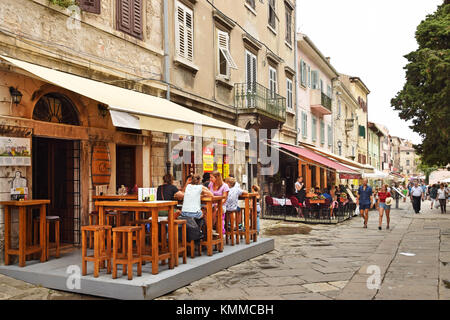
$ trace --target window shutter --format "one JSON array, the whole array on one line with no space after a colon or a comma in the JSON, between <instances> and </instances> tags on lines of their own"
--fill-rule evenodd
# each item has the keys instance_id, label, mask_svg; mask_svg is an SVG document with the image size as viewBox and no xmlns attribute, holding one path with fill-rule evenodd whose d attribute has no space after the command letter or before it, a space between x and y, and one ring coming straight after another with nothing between
<instances>
[{"instance_id":1,"label":"window shutter","mask_svg":"<svg viewBox=\"0 0 450 320\"><path fill-rule=\"evenodd\" d=\"M185 16L184 9L181 5L177 3L176 16L175 22L176 42L176 49L178 56L183 57L185 57L185 26L184 28L185 20Z\"/></svg>"},{"instance_id":2,"label":"window shutter","mask_svg":"<svg viewBox=\"0 0 450 320\"><path fill-rule=\"evenodd\" d=\"M193 18L193 14L192 10L185 10L186 18L186 38L185 42L187 46L187 54L186 58L190 61L193 61L194 51L194 45L193 41L194 41L193 37L194 35Z\"/></svg>"},{"instance_id":3,"label":"window shutter","mask_svg":"<svg viewBox=\"0 0 450 320\"><path fill-rule=\"evenodd\" d=\"M307 67L307 77L308 87L311 88L311 70L309 64Z\"/></svg>"},{"instance_id":4,"label":"window shutter","mask_svg":"<svg viewBox=\"0 0 450 320\"><path fill-rule=\"evenodd\" d=\"M325 127L324 122L322 119L320 122L320 135L321 143L324 144L325 142Z\"/></svg>"},{"instance_id":5,"label":"window shutter","mask_svg":"<svg viewBox=\"0 0 450 320\"><path fill-rule=\"evenodd\" d=\"M237 69L237 67L230 53L229 48L229 34L225 32L221 31L218 31L218 47L219 49L222 53L226 60L228 64L227 68L228 67L235 69Z\"/></svg>"},{"instance_id":6,"label":"window shutter","mask_svg":"<svg viewBox=\"0 0 450 320\"><path fill-rule=\"evenodd\" d=\"M133 0L133 13L132 34L136 37L142 39L142 0Z\"/></svg>"},{"instance_id":7,"label":"window shutter","mask_svg":"<svg viewBox=\"0 0 450 320\"><path fill-rule=\"evenodd\" d=\"M193 36L194 38L193 29L193 11L177 1L176 16L175 24L176 40L177 55L190 61L193 61L194 51Z\"/></svg>"},{"instance_id":8,"label":"window shutter","mask_svg":"<svg viewBox=\"0 0 450 320\"><path fill-rule=\"evenodd\" d=\"M117 16L117 26L118 30L138 38L142 40L142 0L117 0L118 7Z\"/></svg>"},{"instance_id":9,"label":"window shutter","mask_svg":"<svg viewBox=\"0 0 450 320\"><path fill-rule=\"evenodd\" d=\"M131 33L131 4L132 0L118 0L118 28L119 30L129 34Z\"/></svg>"},{"instance_id":10,"label":"window shutter","mask_svg":"<svg viewBox=\"0 0 450 320\"><path fill-rule=\"evenodd\" d=\"M331 146L332 144L333 137L332 136L332 132L331 125L328 125L328 145Z\"/></svg>"},{"instance_id":11,"label":"window shutter","mask_svg":"<svg viewBox=\"0 0 450 320\"><path fill-rule=\"evenodd\" d=\"M100 14L101 4L101 0L79 0L77 1L79 6L83 11L98 14Z\"/></svg>"}]
</instances>

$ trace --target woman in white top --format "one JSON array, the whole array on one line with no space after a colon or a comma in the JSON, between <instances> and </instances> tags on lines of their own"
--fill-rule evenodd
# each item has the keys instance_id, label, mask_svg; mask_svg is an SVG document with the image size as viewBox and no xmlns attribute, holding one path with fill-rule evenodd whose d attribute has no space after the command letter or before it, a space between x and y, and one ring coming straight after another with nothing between
<instances>
[{"instance_id":1,"label":"woman in white top","mask_svg":"<svg viewBox=\"0 0 450 320\"><path fill-rule=\"evenodd\" d=\"M181 216L190 217L194 218L199 219L203 217L203 213L201 209L201 196L207 196L211 197L214 195L206 187L201 184L202 178L197 174L187 180L185 190L178 192L180 198L183 198L183 204L181 212Z\"/></svg>"},{"instance_id":2,"label":"woman in white top","mask_svg":"<svg viewBox=\"0 0 450 320\"><path fill-rule=\"evenodd\" d=\"M438 189L437 194L437 198L439 201L441 209L441 214L446 213L446 202L448 194L446 188L445 188L443 183L440 184L440 189Z\"/></svg>"}]
</instances>

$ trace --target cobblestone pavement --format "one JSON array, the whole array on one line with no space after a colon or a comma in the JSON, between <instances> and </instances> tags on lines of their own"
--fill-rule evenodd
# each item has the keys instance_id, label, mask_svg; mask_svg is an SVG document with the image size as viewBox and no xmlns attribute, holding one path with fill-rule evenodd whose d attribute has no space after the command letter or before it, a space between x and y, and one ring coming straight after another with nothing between
<instances>
[{"instance_id":1,"label":"cobblestone pavement","mask_svg":"<svg viewBox=\"0 0 450 320\"><path fill-rule=\"evenodd\" d=\"M409 201L400 204L401 210L391 210L391 228L387 231L385 219L383 223L383 230L378 230L378 213L374 211L370 212L368 229L364 229L361 217L357 216L338 225L306 225L270 220L262 220L262 236L268 237L269 231L285 235L269 235L275 239L275 250L263 255L234 266L192 283L158 299L231 299L235 300L258 299L269 300L291 299L450 299L450 214L442 215L439 209L430 209L428 201L422 203L422 214L414 214ZM93 297L56 291L36 286L4 276L0 274L0 299L97 299ZM370 284L376 287L378 278L381 282L378 288L368 289L368 278ZM295 234L288 234L290 229L295 230Z\"/></svg>"}]
</instances>

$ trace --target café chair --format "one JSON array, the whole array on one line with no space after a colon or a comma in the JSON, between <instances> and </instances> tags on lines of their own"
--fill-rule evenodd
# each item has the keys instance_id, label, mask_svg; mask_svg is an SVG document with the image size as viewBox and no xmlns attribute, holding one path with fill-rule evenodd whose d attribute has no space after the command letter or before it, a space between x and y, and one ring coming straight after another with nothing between
<instances>
[{"instance_id":1,"label":"caf\u00e9 chair","mask_svg":"<svg viewBox=\"0 0 450 320\"><path fill-rule=\"evenodd\" d=\"M46 230L45 228L47 242L46 245L46 250L45 254L47 261L50 255L49 253L51 248L55 248L55 257L59 259L60 253L60 224L61 218L58 216L46 216ZM38 243L39 226L40 222L40 218L38 217L34 219L33 227L34 225L34 243ZM54 242L50 242L50 229L52 223L54 227Z\"/></svg>"}]
</instances>

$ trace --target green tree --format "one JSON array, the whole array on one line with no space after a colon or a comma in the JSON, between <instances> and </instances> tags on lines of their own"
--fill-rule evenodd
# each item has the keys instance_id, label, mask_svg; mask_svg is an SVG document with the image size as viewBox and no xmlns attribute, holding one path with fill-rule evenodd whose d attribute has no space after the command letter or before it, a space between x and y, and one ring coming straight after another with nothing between
<instances>
[{"instance_id":1,"label":"green tree","mask_svg":"<svg viewBox=\"0 0 450 320\"><path fill-rule=\"evenodd\" d=\"M450 147L449 143L450 133L450 107L450 25L450 0L445 0L433 14L429 15L418 25L415 36L420 48L404 56L409 62L404 68L406 72L406 82L402 90L391 100L391 104L394 109L400 111L399 118L412 121L410 128L422 137L422 144L414 145L424 164L431 165L444 166L450 163Z\"/></svg>"}]
</instances>

